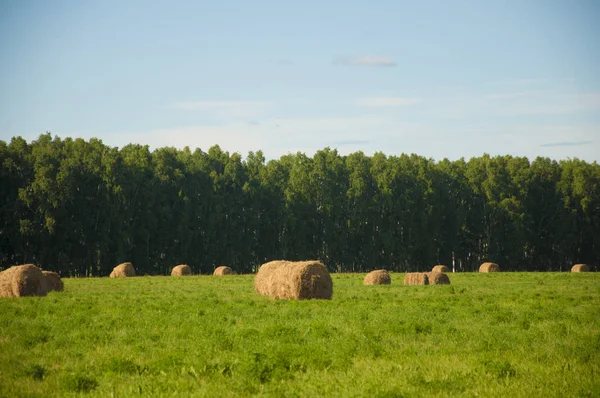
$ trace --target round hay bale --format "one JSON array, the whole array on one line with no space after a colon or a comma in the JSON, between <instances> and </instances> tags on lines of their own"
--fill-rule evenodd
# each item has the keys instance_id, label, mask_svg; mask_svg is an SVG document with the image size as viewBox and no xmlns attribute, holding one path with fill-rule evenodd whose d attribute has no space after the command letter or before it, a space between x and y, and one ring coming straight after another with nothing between
<instances>
[{"instance_id":1,"label":"round hay bale","mask_svg":"<svg viewBox=\"0 0 600 398\"><path fill-rule=\"evenodd\" d=\"M42 296L46 296L47 292L46 281L42 272L39 268L32 264L26 264L24 265L14 266L4 271L0 272L0 297Z\"/></svg>"},{"instance_id":2,"label":"round hay bale","mask_svg":"<svg viewBox=\"0 0 600 398\"><path fill-rule=\"evenodd\" d=\"M259 294L277 299L331 299L332 295L333 285L331 277L326 268L321 262L315 260L299 262L275 261L263 264L260 268L255 278L255 291Z\"/></svg>"},{"instance_id":3,"label":"round hay bale","mask_svg":"<svg viewBox=\"0 0 600 398\"><path fill-rule=\"evenodd\" d=\"M218 276L231 275L233 274L233 270L229 267L225 266L218 266L214 271L213 275Z\"/></svg>"},{"instance_id":4,"label":"round hay bale","mask_svg":"<svg viewBox=\"0 0 600 398\"><path fill-rule=\"evenodd\" d=\"M584 264L576 264L571 268L571 272L590 272L590 268L588 265Z\"/></svg>"},{"instance_id":5,"label":"round hay bale","mask_svg":"<svg viewBox=\"0 0 600 398\"><path fill-rule=\"evenodd\" d=\"M428 277L426 273L408 273L405 275L404 284L405 286L420 285L428 285L429 283Z\"/></svg>"},{"instance_id":6,"label":"round hay bale","mask_svg":"<svg viewBox=\"0 0 600 398\"><path fill-rule=\"evenodd\" d=\"M131 277L135 276L135 270L131 262L126 262L121 264L120 264L114 268L109 277L111 278L126 277Z\"/></svg>"},{"instance_id":7,"label":"round hay bale","mask_svg":"<svg viewBox=\"0 0 600 398\"><path fill-rule=\"evenodd\" d=\"M435 266L434 266L431 272L439 272L448 273L452 271L446 266L444 265L437 265Z\"/></svg>"},{"instance_id":8,"label":"round hay bale","mask_svg":"<svg viewBox=\"0 0 600 398\"><path fill-rule=\"evenodd\" d=\"M42 274L44 275L46 284L46 289L48 293L52 291L62 292L64 289L64 285L59 274L55 272L42 270Z\"/></svg>"},{"instance_id":9,"label":"round hay bale","mask_svg":"<svg viewBox=\"0 0 600 398\"><path fill-rule=\"evenodd\" d=\"M185 264L181 264L176 266L172 269L171 276L188 276L192 275L192 271L191 267Z\"/></svg>"},{"instance_id":10,"label":"round hay bale","mask_svg":"<svg viewBox=\"0 0 600 398\"><path fill-rule=\"evenodd\" d=\"M490 262L486 262L480 265L479 272L500 272L500 268L498 264Z\"/></svg>"},{"instance_id":11,"label":"round hay bale","mask_svg":"<svg viewBox=\"0 0 600 398\"><path fill-rule=\"evenodd\" d=\"M365 276L363 284L366 285L376 285L391 284L391 278L389 272L383 269L381 270L376 270L372 271Z\"/></svg>"},{"instance_id":12,"label":"round hay bale","mask_svg":"<svg viewBox=\"0 0 600 398\"><path fill-rule=\"evenodd\" d=\"M437 272L434 271L427 273L428 281L430 285L446 284L450 284L450 280L447 274L441 272Z\"/></svg>"}]
</instances>

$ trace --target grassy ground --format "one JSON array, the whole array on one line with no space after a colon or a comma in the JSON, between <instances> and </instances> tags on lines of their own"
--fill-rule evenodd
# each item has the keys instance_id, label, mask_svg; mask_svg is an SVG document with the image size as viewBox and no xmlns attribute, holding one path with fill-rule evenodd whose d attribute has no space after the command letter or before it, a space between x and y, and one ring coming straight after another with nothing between
<instances>
[{"instance_id":1,"label":"grassy ground","mask_svg":"<svg viewBox=\"0 0 600 398\"><path fill-rule=\"evenodd\" d=\"M0 304L0 396L66 396L84 394L91 396L298 396L372 396L376 397L455 396L507 397L600 396L600 273L509 273L487 274L451 274L452 286L402 286L403 274L392 274L392 286L362 286L363 274L334 274L334 298L330 301L274 301L253 293L253 276L146 277L122 279L65 279L65 291L40 298L1 299Z\"/></svg>"}]
</instances>

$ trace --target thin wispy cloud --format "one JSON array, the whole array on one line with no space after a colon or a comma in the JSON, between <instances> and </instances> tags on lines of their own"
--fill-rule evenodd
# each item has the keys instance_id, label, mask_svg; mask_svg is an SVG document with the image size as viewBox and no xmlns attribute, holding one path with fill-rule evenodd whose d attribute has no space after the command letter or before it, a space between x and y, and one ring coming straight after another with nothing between
<instances>
[{"instance_id":1,"label":"thin wispy cloud","mask_svg":"<svg viewBox=\"0 0 600 398\"><path fill-rule=\"evenodd\" d=\"M520 125L498 125L494 122L457 124L437 121L430 119L425 122L404 122L397 115L378 116L357 114L351 117L325 118L316 117L294 118L266 118L260 120L260 125L249 124L247 119L233 122L172 127L134 131L92 131L86 132L52 131L62 136L76 136L88 139L92 137L102 137L104 144L121 147L129 143L148 145L153 149L168 146L198 148L207 151L212 145L218 145L224 150L246 154L250 151L262 150L269 160L288 153L303 152L310 156L326 146L338 148L340 154L349 154L360 150L367 154L382 151L387 154L414 153L440 160L444 158L457 159L478 156L485 152L494 155L511 154L535 159L538 155L558 159L574 157L588 161L598 161L600 124L566 124L562 125L529 123ZM30 140L36 140L40 132L33 132L23 138Z\"/></svg>"},{"instance_id":2,"label":"thin wispy cloud","mask_svg":"<svg viewBox=\"0 0 600 398\"><path fill-rule=\"evenodd\" d=\"M386 118L368 115L358 115L347 117L323 117L275 118L270 120L270 124L280 128L279 133L291 136L299 135L310 138L321 139L327 134L339 134L339 140L352 139L363 139L360 137L349 137L350 131L364 133L373 131L379 129L389 121Z\"/></svg>"},{"instance_id":3,"label":"thin wispy cloud","mask_svg":"<svg viewBox=\"0 0 600 398\"><path fill-rule=\"evenodd\" d=\"M278 59L271 59L268 61L269 63L284 66L295 66L296 64L292 60L285 58L280 58Z\"/></svg>"},{"instance_id":4,"label":"thin wispy cloud","mask_svg":"<svg viewBox=\"0 0 600 398\"><path fill-rule=\"evenodd\" d=\"M530 91L509 92L505 93L497 93L489 94L485 96L486 99L495 100L513 99L518 98L522 98L533 97L541 95L546 95L551 92L547 90L532 90Z\"/></svg>"},{"instance_id":5,"label":"thin wispy cloud","mask_svg":"<svg viewBox=\"0 0 600 398\"><path fill-rule=\"evenodd\" d=\"M269 105L269 103L261 101L186 101L182 102L176 102L168 107L173 109L192 110L200 110L223 109L227 109L249 107L265 107Z\"/></svg>"},{"instance_id":6,"label":"thin wispy cloud","mask_svg":"<svg viewBox=\"0 0 600 398\"><path fill-rule=\"evenodd\" d=\"M490 86L515 87L523 87L527 86L544 84L549 82L549 79L543 78L535 78L523 78L500 80L489 81L483 84L485 85Z\"/></svg>"},{"instance_id":7,"label":"thin wispy cloud","mask_svg":"<svg viewBox=\"0 0 600 398\"><path fill-rule=\"evenodd\" d=\"M334 65L353 66L364 66L387 67L393 67L398 66L396 62L390 58L386 57L376 56L366 55L368 56L338 56L334 58L333 63Z\"/></svg>"},{"instance_id":8,"label":"thin wispy cloud","mask_svg":"<svg viewBox=\"0 0 600 398\"><path fill-rule=\"evenodd\" d=\"M341 140L333 143L335 147L336 146L356 146L367 145L371 142L367 140Z\"/></svg>"},{"instance_id":9,"label":"thin wispy cloud","mask_svg":"<svg viewBox=\"0 0 600 398\"><path fill-rule=\"evenodd\" d=\"M600 93L587 93L583 94L575 93L539 93L521 97L505 98L510 101L503 107L507 114L520 115L550 115L573 114L583 112L600 111Z\"/></svg>"},{"instance_id":10,"label":"thin wispy cloud","mask_svg":"<svg viewBox=\"0 0 600 398\"><path fill-rule=\"evenodd\" d=\"M422 100L417 98L391 97L372 97L370 98L364 98L356 100L356 104L360 106L371 107L395 107L406 106L416 104L422 102Z\"/></svg>"},{"instance_id":11,"label":"thin wispy cloud","mask_svg":"<svg viewBox=\"0 0 600 398\"><path fill-rule=\"evenodd\" d=\"M426 98L427 104L436 110L437 117L448 119L489 118L540 117L571 117L600 112L600 92L593 92L583 93L571 90L544 89L542 90L530 90L495 92L489 92L484 94L470 93L459 93L455 95L446 95L440 98Z\"/></svg>"},{"instance_id":12,"label":"thin wispy cloud","mask_svg":"<svg viewBox=\"0 0 600 398\"><path fill-rule=\"evenodd\" d=\"M184 101L174 103L168 106L168 108L181 110L192 111L211 112L212 115L227 119L248 118L259 117L265 114L271 106L271 103L263 101L223 101L205 100L203 101Z\"/></svg>"},{"instance_id":13,"label":"thin wispy cloud","mask_svg":"<svg viewBox=\"0 0 600 398\"><path fill-rule=\"evenodd\" d=\"M540 145L540 147L562 147L579 146L592 144L595 142L593 141L563 141L565 142L548 143Z\"/></svg>"},{"instance_id":14,"label":"thin wispy cloud","mask_svg":"<svg viewBox=\"0 0 600 398\"><path fill-rule=\"evenodd\" d=\"M149 144L152 149L166 146L199 148L206 150L214 145L218 145L224 150L245 154L249 151L262 150L268 158L276 158L284 154L302 151L309 154L328 146L338 146L346 154L377 141L381 136L380 132L396 131L395 126L384 118L368 116L355 116L353 117L325 118L314 117L304 118L266 118L257 125L251 124L245 119L217 125L196 125L141 131L133 133L123 133L118 136L119 141ZM369 140L363 139L368 134Z\"/></svg>"}]
</instances>

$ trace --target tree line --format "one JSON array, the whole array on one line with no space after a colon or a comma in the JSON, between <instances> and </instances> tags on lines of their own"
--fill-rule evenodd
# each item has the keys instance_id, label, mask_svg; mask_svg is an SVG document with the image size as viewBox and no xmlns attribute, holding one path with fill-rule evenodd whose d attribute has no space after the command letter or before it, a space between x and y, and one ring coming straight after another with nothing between
<instances>
[{"instance_id":1,"label":"tree line","mask_svg":"<svg viewBox=\"0 0 600 398\"><path fill-rule=\"evenodd\" d=\"M213 146L207 151L165 147L151 151L148 146L131 144L120 149L103 144L101 140L63 139L46 133L30 143L20 137L0 143L0 269L27 262L71 276L107 276L116 264L131 260L139 274L167 274L175 264L189 264L195 272L210 273L219 265L228 265L240 274L254 272L259 264L276 259L320 259L334 272L361 272L382 268L398 272L429 270L434 264L445 264L459 271L475 271L483 261L494 261L507 271L565 271L577 262L600 266L600 165L575 159L557 161L539 157L531 162L525 157L500 156L436 161L413 154L389 155L379 152L370 157L359 151L345 156L327 147L311 157L299 152L266 162L261 151L243 156Z\"/></svg>"}]
</instances>

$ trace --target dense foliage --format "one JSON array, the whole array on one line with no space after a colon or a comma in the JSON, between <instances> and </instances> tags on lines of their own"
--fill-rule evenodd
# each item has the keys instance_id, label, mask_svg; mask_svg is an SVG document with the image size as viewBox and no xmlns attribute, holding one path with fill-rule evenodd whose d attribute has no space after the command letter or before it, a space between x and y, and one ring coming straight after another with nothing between
<instances>
[{"instance_id":1,"label":"dense foliage","mask_svg":"<svg viewBox=\"0 0 600 398\"><path fill-rule=\"evenodd\" d=\"M175 264L189 263L196 272L211 273L215 266L226 264L239 273L252 272L257 265L273 259L321 259L333 271L364 271L382 267L396 271L423 271L440 262L470 272L486 259L498 262L504 270L552 271L567 270L576 261L600 266L600 165L575 159L559 161L505 156L436 161L415 155L387 156L381 152L369 157L360 152L344 156L326 147L311 158L299 152L266 162L260 151L244 158L236 153L230 154L215 146L206 151L163 147L151 152L148 146L129 145L120 149L104 145L100 140L62 139L46 134L31 142L14 137L9 144L0 140L0 267L29 262L66 275L108 275L115 264L131 260L140 274L165 274Z\"/></svg>"}]
</instances>

